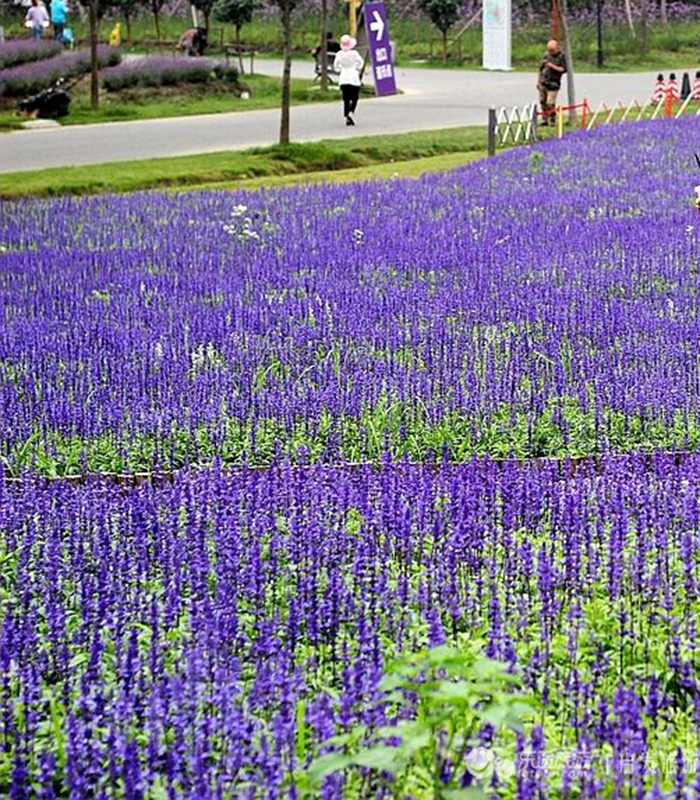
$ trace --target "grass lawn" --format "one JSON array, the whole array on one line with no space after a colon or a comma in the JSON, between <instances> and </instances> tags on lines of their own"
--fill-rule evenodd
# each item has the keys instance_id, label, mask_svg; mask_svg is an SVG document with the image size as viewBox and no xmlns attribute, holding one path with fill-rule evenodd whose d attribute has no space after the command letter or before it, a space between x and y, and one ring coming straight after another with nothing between
<instances>
[{"instance_id":1,"label":"grass lawn","mask_svg":"<svg viewBox=\"0 0 700 800\"><path fill-rule=\"evenodd\" d=\"M87 78L75 87L69 115L60 121L62 125L70 125L218 113L275 108L279 106L281 79L260 75L246 76L240 81L250 89L250 99L243 99L235 95L227 84L219 84L206 87L199 85L121 91L113 93L101 92L101 103L97 110L91 109L89 99L89 84ZM337 100L339 95L337 87L332 87L326 96L322 95L317 84L305 79L292 79L292 105ZM0 130L12 130L20 128L24 119L18 116L15 111L0 112Z\"/></svg>"},{"instance_id":2,"label":"grass lawn","mask_svg":"<svg viewBox=\"0 0 700 800\"><path fill-rule=\"evenodd\" d=\"M340 183L373 180L384 180L396 178L417 178L424 174L444 172L460 167L486 156L486 150L465 151L411 159L406 161L394 161L346 169L318 171L307 173L270 176L208 184L203 184L197 187L201 189L257 189L317 183Z\"/></svg>"},{"instance_id":3,"label":"grass lawn","mask_svg":"<svg viewBox=\"0 0 700 800\"><path fill-rule=\"evenodd\" d=\"M32 196L48 196L105 192L123 192L159 188L247 188L313 181L370 179L396 176L415 177L426 172L444 171L486 155L486 133L483 127L461 128L393 135L356 138L339 142L330 140L306 144L293 144L284 148L278 146L241 151L76 167L59 168L19 173L0 174L0 198L8 199Z\"/></svg>"}]
</instances>

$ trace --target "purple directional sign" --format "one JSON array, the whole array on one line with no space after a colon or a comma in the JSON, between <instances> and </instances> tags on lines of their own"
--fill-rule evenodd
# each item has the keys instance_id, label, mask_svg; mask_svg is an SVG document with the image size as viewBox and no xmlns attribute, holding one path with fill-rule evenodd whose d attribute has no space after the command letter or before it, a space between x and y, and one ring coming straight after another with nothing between
<instances>
[{"instance_id":1,"label":"purple directional sign","mask_svg":"<svg viewBox=\"0 0 700 800\"><path fill-rule=\"evenodd\" d=\"M365 3L363 7L364 18L366 27L373 70L375 85L375 94L380 95L396 94L396 85L387 14L384 3L378 0Z\"/></svg>"}]
</instances>

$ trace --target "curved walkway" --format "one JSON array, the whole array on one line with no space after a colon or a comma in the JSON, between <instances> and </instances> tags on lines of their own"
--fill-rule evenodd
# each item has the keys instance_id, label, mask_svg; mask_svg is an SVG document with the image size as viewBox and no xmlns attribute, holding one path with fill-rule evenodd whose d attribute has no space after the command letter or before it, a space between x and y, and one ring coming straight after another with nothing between
<instances>
[{"instance_id":1,"label":"curved walkway","mask_svg":"<svg viewBox=\"0 0 700 800\"><path fill-rule=\"evenodd\" d=\"M0 135L0 172L8 172L202 153L269 145L277 141L279 126L279 110L273 109L246 112L25 130ZM398 68L397 79L403 95L361 101L355 128L345 128L339 103L316 104L293 107L291 121L293 141L310 141L485 124L488 106L524 104L535 99L535 72L490 73L481 71ZM611 103L636 99L642 102L651 95L656 73L621 73L609 75L584 74L577 76L577 93L594 105L601 100ZM262 60L256 64L256 72L279 76L282 62ZM312 72L312 64L294 61L295 77L309 77Z\"/></svg>"}]
</instances>

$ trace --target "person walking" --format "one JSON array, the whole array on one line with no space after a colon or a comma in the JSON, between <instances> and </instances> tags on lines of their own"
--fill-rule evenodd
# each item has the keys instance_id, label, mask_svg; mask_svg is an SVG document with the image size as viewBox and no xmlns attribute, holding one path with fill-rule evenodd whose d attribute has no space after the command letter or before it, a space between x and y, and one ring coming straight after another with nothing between
<instances>
[{"instance_id":1,"label":"person walking","mask_svg":"<svg viewBox=\"0 0 700 800\"><path fill-rule=\"evenodd\" d=\"M32 39L39 40L43 37L44 29L49 27L49 18L45 6L38 0L32 0L32 3L26 14L25 22L25 26L30 29Z\"/></svg>"},{"instance_id":2,"label":"person walking","mask_svg":"<svg viewBox=\"0 0 700 800\"><path fill-rule=\"evenodd\" d=\"M51 22L53 27L53 36L54 40L63 43L63 38L67 15L67 9L64 0L51 0L50 9Z\"/></svg>"},{"instance_id":3,"label":"person walking","mask_svg":"<svg viewBox=\"0 0 700 800\"><path fill-rule=\"evenodd\" d=\"M343 97L344 114L347 126L355 126L354 115L358 102L361 83L360 75L364 65L363 59L355 49L357 43L355 39L349 35L345 34L340 38L340 50L334 58L334 69L339 75L338 81Z\"/></svg>"},{"instance_id":4,"label":"person walking","mask_svg":"<svg viewBox=\"0 0 700 800\"><path fill-rule=\"evenodd\" d=\"M561 77L567 70L566 58L564 53L559 49L558 42L552 38L547 45L547 50L539 68L537 84L537 90L539 91L543 125L556 125L556 107L557 97L561 84Z\"/></svg>"}]
</instances>

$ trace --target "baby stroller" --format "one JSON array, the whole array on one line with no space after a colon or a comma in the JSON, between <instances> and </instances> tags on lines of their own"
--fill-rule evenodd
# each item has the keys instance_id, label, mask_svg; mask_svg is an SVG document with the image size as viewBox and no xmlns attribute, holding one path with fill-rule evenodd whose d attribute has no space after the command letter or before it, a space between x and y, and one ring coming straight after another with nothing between
<instances>
[{"instance_id":1,"label":"baby stroller","mask_svg":"<svg viewBox=\"0 0 700 800\"><path fill-rule=\"evenodd\" d=\"M327 51L327 73L329 82L332 84L336 83L340 73L335 70L334 65L335 56L337 55L337 51ZM320 80L322 73L322 62L321 53L317 53L315 56L315 70L314 81Z\"/></svg>"},{"instance_id":2,"label":"baby stroller","mask_svg":"<svg viewBox=\"0 0 700 800\"><path fill-rule=\"evenodd\" d=\"M53 86L23 100L19 104L19 109L22 114L29 116L36 116L43 119L58 119L68 115L71 99L68 92L77 82L65 87L65 79L59 79Z\"/></svg>"}]
</instances>

